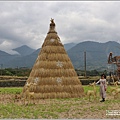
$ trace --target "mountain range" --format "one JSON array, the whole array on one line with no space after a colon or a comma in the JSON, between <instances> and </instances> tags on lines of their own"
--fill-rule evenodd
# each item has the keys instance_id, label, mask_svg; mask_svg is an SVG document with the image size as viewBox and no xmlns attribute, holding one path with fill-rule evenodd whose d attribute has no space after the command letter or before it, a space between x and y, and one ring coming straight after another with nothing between
<instances>
[{"instance_id":1,"label":"mountain range","mask_svg":"<svg viewBox=\"0 0 120 120\"><path fill-rule=\"evenodd\" d=\"M113 56L119 56L120 54L120 44L114 41L110 41L105 43L102 43L90 41L84 41L86 42L81 42L77 44L73 43L64 44L64 47L67 53L70 58L75 69L79 69L83 70L84 69L85 57L86 57L86 66L87 70L95 70L93 69L100 70L105 70L108 68L108 64L107 62L108 56L110 52L113 52ZM0 64L1 64L3 68L8 68L25 67L32 68L32 67L34 64L35 60L36 60L41 48L40 48L36 50L31 48L26 45L23 45L23 46L13 49L15 51L19 54L15 55L12 55L7 53L3 51L0 51ZM85 55L86 52L86 56Z\"/></svg>"}]
</instances>

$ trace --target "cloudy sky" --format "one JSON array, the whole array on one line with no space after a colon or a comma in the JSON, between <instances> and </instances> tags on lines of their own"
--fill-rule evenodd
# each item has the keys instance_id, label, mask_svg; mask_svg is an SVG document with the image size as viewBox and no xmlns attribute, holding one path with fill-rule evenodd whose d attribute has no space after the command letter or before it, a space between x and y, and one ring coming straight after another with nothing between
<instances>
[{"instance_id":1,"label":"cloudy sky","mask_svg":"<svg viewBox=\"0 0 120 120\"><path fill-rule=\"evenodd\" d=\"M14 53L12 49L23 45L27 45L32 48L37 49L41 47L49 29L50 19L53 18L56 24L56 30L63 44L73 42L77 43L85 41L93 41L100 42L115 41L120 43L120 2L118 1L110 1L112 2L107 1L103 2L99 1L100 2L92 1L84 1L86 2L78 1L75 2L71 1L65 1L67 2L61 1L62 2L54 1L33 1L27 1L29 2L21 1L16 2L18 1L12 2L13 1L2 2L1 0L0 5L0 50L3 50L10 53Z\"/></svg>"}]
</instances>

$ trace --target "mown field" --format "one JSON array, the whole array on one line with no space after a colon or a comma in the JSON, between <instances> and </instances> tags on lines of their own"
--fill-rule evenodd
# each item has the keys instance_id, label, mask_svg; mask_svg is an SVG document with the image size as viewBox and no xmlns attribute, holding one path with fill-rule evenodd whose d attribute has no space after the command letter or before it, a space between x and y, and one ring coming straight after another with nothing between
<instances>
[{"instance_id":1,"label":"mown field","mask_svg":"<svg viewBox=\"0 0 120 120\"><path fill-rule=\"evenodd\" d=\"M1 86L0 91L0 119L10 118L13 119L17 118L20 119L24 118L31 119L59 119L75 119L73 118L80 119L95 119L99 118L99 119L103 118L105 119L109 118L113 119L112 118L120 119L120 114L118 115L106 115L107 110L119 110L120 113L120 93L118 97L119 98L113 99L115 98L111 95L110 90L111 86L108 86L107 92L107 96L106 101L102 103L100 102L99 102L101 98L99 96L99 86L96 86L97 90L97 100L95 100L92 98L90 102L87 97L88 96L86 96L82 98L75 98L57 99L42 99L35 101L35 104L32 103L24 105L22 101L21 100L15 101L14 102L15 99L14 98L15 94L19 93L22 91L22 87L2 88ZM85 93L89 90L94 88L90 87L92 86L83 86L84 88Z\"/></svg>"}]
</instances>

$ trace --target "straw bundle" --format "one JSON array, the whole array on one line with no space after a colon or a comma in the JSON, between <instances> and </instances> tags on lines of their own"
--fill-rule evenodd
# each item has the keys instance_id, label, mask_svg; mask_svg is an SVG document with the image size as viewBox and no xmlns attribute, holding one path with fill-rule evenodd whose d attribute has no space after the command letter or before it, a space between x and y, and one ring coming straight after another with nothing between
<instances>
[{"instance_id":1,"label":"straw bundle","mask_svg":"<svg viewBox=\"0 0 120 120\"><path fill-rule=\"evenodd\" d=\"M44 93L58 92L65 92L66 91L68 93L76 93L83 92L83 88L82 90L79 85L63 85L59 84L57 85L41 85L40 87L38 86L34 86L30 87L30 92L34 91L36 93L40 93L38 92L43 93L46 92Z\"/></svg>"},{"instance_id":2,"label":"straw bundle","mask_svg":"<svg viewBox=\"0 0 120 120\"><path fill-rule=\"evenodd\" d=\"M52 92L51 94L51 98L56 98L56 92Z\"/></svg>"},{"instance_id":3,"label":"straw bundle","mask_svg":"<svg viewBox=\"0 0 120 120\"><path fill-rule=\"evenodd\" d=\"M45 46L47 47L43 47L43 50L42 48L41 53L49 53L47 54L52 53L59 53L63 54L67 52L65 50L62 46L56 47L58 46L51 46L53 47L49 46Z\"/></svg>"},{"instance_id":4,"label":"straw bundle","mask_svg":"<svg viewBox=\"0 0 120 120\"><path fill-rule=\"evenodd\" d=\"M34 98L38 99L42 99L43 98L42 93L35 93L35 95L36 97Z\"/></svg>"},{"instance_id":5,"label":"straw bundle","mask_svg":"<svg viewBox=\"0 0 120 120\"><path fill-rule=\"evenodd\" d=\"M57 38L55 40L54 38L50 39L47 38L45 41L44 47L45 46L49 46L47 45L52 46L64 46L60 43L62 42L59 42ZM52 41L53 40L55 41Z\"/></svg>"},{"instance_id":6,"label":"straw bundle","mask_svg":"<svg viewBox=\"0 0 120 120\"><path fill-rule=\"evenodd\" d=\"M73 69L73 67L71 63L70 62L60 61L39 61L41 62L36 62L36 66L35 64L34 69L44 68L45 69L61 69L59 68L63 69L70 68L68 69Z\"/></svg>"},{"instance_id":7,"label":"straw bundle","mask_svg":"<svg viewBox=\"0 0 120 120\"><path fill-rule=\"evenodd\" d=\"M51 37L51 35L47 35L47 36L42 46L42 47L49 46L63 46L57 35L53 35L53 33ZM51 39L54 39L54 42L51 42Z\"/></svg>"},{"instance_id":8,"label":"straw bundle","mask_svg":"<svg viewBox=\"0 0 120 120\"><path fill-rule=\"evenodd\" d=\"M50 29L46 37L42 46L42 48L36 60L29 77L27 81L29 83L36 83L36 85L34 85L30 86L30 91L34 92L36 94L36 98L40 99L41 98L46 98L44 99L51 98L62 98L81 97L84 93L84 91L81 84L80 80L79 80L72 64L69 57L68 57L67 53L64 48L58 35L54 28L55 28L55 24L52 19L52 23L50 25ZM26 90L25 87L24 85L23 92L27 91Z\"/></svg>"}]
</instances>

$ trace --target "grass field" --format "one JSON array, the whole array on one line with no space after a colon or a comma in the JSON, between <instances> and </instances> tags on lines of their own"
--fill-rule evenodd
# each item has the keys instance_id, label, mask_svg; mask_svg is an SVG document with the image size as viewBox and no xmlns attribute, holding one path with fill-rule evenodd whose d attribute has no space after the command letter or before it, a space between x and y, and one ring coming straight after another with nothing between
<instances>
[{"instance_id":1,"label":"grass field","mask_svg":"<svg viewBox=\"0 0 120 120\"><path fill-rule=\"evenodd\" d=\"M97 96L98 96L96 101L92 98L90 102L87 97L80 98L76 98L58 99L41 99L34 104L30 103L32 104L25 105L20 101L18 101L14 102L14 96L16 93L20 93L22 90L22 88L20 87L15 88L0 88L0 119L10 118L13 119L17 118L20 119L24 118L31 119L59 119L74 119L74 118L78 119L82 118L83 119L91 119L100 118L98 119L105 118L103 119L112 118L120 118L120 114L118 115L106 115L106 110L119 110L119 114L120 112L120 96L119 94L119 98L114 99L110 92L110 87L112 86L108 86L107 93L106 101L102 103L100 102L99 102L101 98L99 96L99 86L96 86L97 90ZM85 93L89 90L93 88L89 86L83 86L84 88Z\"/></svg>"}]
</instances>

